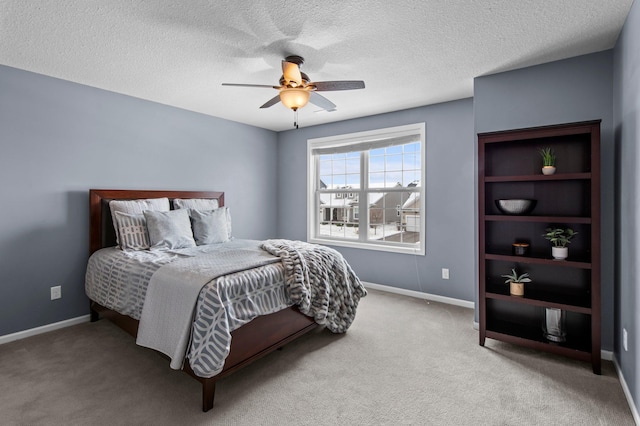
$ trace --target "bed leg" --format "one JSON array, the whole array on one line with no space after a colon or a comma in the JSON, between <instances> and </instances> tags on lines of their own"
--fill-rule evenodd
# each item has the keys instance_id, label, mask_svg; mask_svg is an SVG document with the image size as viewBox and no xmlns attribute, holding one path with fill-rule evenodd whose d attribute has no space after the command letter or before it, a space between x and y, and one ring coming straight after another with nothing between
<instances>
[{"instance_id":1,"label":"bed leg","mask_svg":"<svg viewBox=\"0 0 640 426\"><path fill-rule=\"evenodd\" d=\"M100 318L100 316L98 312L94 310L92 305L90 302L90 322L95 322L99 320Z\"/></svg>"},{"instance_id":2,"label":"bed leg","mask_svg":"<svg viewBox=\"0 0 640 426\"><path fill-rule=\"evenodd\" d=\"M215 380L208 379L210 380L206 380L202 382L203 400L203 411L206 412L213 408L214 403L215 389Z\"/></svg>"}]
</instances>

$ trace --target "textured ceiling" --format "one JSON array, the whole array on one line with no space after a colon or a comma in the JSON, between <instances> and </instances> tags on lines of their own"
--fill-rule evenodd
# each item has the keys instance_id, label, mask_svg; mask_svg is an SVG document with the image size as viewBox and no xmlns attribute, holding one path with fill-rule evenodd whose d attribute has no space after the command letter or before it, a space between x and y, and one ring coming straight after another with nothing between
<instances>
[{"instance_id":1,"label":"textured ceiling","mask_svg":"<svg viewBox=\"0 0 640 426\"><path fill-rule=\"evenodd\" d=\"M322 93L338 106L335 112L320 112L311 103L298 112L301 127L409 108L473 96L474 77L613 48L633 0L414 0L398 1L372 0L316 0L298 1L276 0L145 0L50 0L44 1L0 0L0 64L6 65L276 131L293 128L293 113L280 104L264 110L258 107L278 93L270 88L221 87L221 82L277 85L281 72L280 60L291 53L306 58L302 70L314 81L337 80L365 80L365 90Z\"/></svg>"}]
</instances>

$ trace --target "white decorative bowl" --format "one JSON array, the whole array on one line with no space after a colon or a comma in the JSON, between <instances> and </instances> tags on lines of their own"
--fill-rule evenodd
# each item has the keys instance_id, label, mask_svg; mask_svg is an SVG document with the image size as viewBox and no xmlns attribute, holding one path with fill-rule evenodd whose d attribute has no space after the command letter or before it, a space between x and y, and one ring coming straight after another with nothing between
<instances>
[{"instance_id":1,"label":"white decorative bowl","mask_svg":"<svg viewBox=\"0 0 640 426\"><path fill-rule=\"evenodd\" d=\"M507 215L525 215L531 212L535 207L537 200L529 199L500 199L495 201L497 208L503 213Z\"/></svg>"}]
</instances>

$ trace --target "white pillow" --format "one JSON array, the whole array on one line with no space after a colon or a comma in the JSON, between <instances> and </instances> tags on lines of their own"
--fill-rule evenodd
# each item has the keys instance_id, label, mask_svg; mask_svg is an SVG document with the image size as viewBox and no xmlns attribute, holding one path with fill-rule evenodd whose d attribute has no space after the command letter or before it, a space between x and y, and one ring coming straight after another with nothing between
<instances>
[{"instance_id":1,"label":"white pillow","mask_svg":"<svg viewBox=\"0 0 640 426\"><path fill-rule=\"evenodd\" d=\"M197 245L213 244L226 242L230 240L231 236L231 223L229 209L225 207L212 210L198 210L190 209L190 214L193 233Z\"/></svg>"},{"instance_id":2,"label":"white pillow","mask_svg":"<svg viewBox=\"0 0 640 426\"><path fill-rule=\"evenodd\" d=\"M207 210L211 210L219 208L219 204L217 199L174 199L173 203L175 209L184 209Z\"/></svg>"},{"instance_id":3,"label":"white pillow","mask_svg":"<svg viewBox=\"0 0 640 426\"><path fill-rule=\"evenodd\" d=\"M129 214L116 211L115 213L117 225L117 233L120 237L120 248L123 250L146 250L150 248L150 242L146 224L146 220L143 214Z\"/></svg>"},{"instance_id":4,"label":"white pillow","mask_svg":"<svg viewBox=\"0 0 640 426\"><path fill-rule=\"evenodd\" d=\"M120 237L118 234L118 229L115 212L120 212L130 214L143 214L143 211L147 210L154 211L169 211L170 207L168 198L163 198L144 199L134 200L111 200L109 203L114 228L116 232L116 239L118 244L120 244Z\"/></svg>"},{"instance_id":5,"label":"white pillow","mask_svg":"<svg viewBox=\"0 0 640 426\"><path fill-rule=\"evenodd\" d=\"M192 247L196 246L194 239L189 216L187 210L172 210L167 212L153 211L144 211L143 213L146 218L151 250L160 249L175 249Z\"/></svg>"}]
</instances>

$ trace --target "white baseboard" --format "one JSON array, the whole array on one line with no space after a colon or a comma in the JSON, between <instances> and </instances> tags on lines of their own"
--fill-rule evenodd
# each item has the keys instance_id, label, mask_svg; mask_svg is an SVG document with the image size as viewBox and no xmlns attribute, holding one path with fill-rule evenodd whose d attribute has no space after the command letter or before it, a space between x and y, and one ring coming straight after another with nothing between
<instances>
[{"instance_id":1,"label":"white baseboard","mask_svg":"<svg viewBox=\"0 0 640 426\"><path fill-rule=\"evenodd\" d=\"M393 287L367 282L362 282L366 289L367 288L413 297L453 305L474 309L476 304L474 302L430 294L421 292Z\"/></svg>"},{"instance_id":2,"label":"white baseboard","mask_svg":"<svg viewBox=\"0 0 640 426\"><path fill-rule=\"evenodd\" d=\"M3 344L48 332L90 321L90 315L85 315L83 316L74 318L38 327L14 333L6 335L0 336L0 344Z\"/></svg>"},{"instance_id":3,"label":"white baseboard","mask_svg":"<svg viewBox=\"0 0 640 426\"><path fill-rule=\"evenodd\" d=\"M625 396L633 417L634 421L636 425L640 425L640 415L637 408L627 384L623 374L617 360L614 356L613 361L614 365Z\"/></svg>"}]
</instances>

